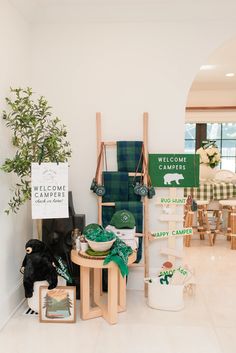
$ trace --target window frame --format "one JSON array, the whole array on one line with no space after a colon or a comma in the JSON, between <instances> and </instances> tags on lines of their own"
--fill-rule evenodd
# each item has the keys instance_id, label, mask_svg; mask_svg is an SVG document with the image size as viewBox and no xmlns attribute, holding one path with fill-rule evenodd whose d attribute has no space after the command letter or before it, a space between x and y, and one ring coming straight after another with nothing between
<instances>
[{"instance_id":1,"label":"window frame","mask_svg":"<svg viewBox=\"0 0 236 353\"><path fill-rule=\"evenodd\" d=\"M203 140L205 140L209 139L207 135L207 126L210 124L219 124L220 126L220 139L213 139L211 140L216 140L217 145L220 151L221 156L223 159L228 157L234 159L235 170L234 171L236 174L236 148L235 150L235 154L231 156L223 155L222 152L223 148L222 150L223 141L234 141L234 139L236 144L236 138L223 138L223 124L228 124L228 122L218 123L198 123L188 122L185 124L195 124L196 126L195 135L195 139L185 138L185 142L188 141L195 141L195 151L202 146L201 145L201 144ZM222 163L221 162L220 165L220 169L222 165ZM236 124L236 123L232 122L232 124Z\"/></svg>"}]
</instances>

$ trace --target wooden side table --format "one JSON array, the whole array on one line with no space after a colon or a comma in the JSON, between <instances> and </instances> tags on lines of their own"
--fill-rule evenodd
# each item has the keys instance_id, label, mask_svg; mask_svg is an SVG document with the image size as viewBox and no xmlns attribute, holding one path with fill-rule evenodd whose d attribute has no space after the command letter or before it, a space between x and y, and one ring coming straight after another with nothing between
<instances>
[{"instance_id":1,"label":"wooden side table","mask_svg":"<svg viewBox=\"0 0 236 353\"><path fill-rule=\"evenodd\" d=\"M80 266L80 314L82 319L85 320L102 316L105 320L111 324L117 323L118 319L118 313L126 310L126 277L122 277L118 267L114 262L111 262L107 265L103 265L104 259L98 259L86 258L80 255L76 250L71 250L71 258L72 262ZM108 284L107 303L104 303L102 289L102 269L108 269ZM136 252L134 252L129 256L128 265L132 264L136 259ZM91 269L93 272L93 279L92 294L90 289L91 273ZM94 302L96 306L91 308L91 293Z\"/></svg>"}]
</instances>

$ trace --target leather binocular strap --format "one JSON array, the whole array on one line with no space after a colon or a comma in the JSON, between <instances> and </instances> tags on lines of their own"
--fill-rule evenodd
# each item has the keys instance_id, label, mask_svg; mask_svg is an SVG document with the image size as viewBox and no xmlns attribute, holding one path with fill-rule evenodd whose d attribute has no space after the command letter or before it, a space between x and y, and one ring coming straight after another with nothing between
<instances>
[{"instance_id":1,"label":"leather binocular strap","mask_svg":"<svg viewBox=\"0 0 236 353\"><path fill-rule=\"evenodd\" d=\"M147 176L147 186L151 186L151 179L148 172L147 159L146 161L144 150L144 146L142 143L142 148L139 160L135 173L133 181L133 183L134 185L137 175L140 165L142 157L143 159L142 174L143 174L140 178L140 182L143 183L144 177L146 174Z\"/></svg>"},{"instance_id":2,"label":"leather binocular strap","mask_svg":"<svg viewBox=\"0 0 236 353\"><path fill-rule=\"evenodd\" d=\"M143 155L143 145L142 143L142 147L139 160L136 168L135 174L133 180L133 186L135 183L137 175L140 165ZM141 175L140 180L141 183L143 179L143 178ZM143 171L143 166L142 168L142 173Z\"/></svg>"},{"instance_id":3,"label":"leather binocular strap","mask_svg":"<svg viewBox=\"0 0 236 353\"><path fill-rule=\"evenodd\" d=\"M145 157L144 150L143 153L143 161L145 172L144 176L145 175L147 174L147 186L150 187L152 185L150 176L148 172L148 168L147 161Z\"/></svg>"},{"instance_id":4,"label":"leather binocular strap","mask_svg":"<svg viewBox=\"0 0 236 353\"><path fill-rule=\"evenodd\" d=\"M97 182L98 180L98 176L102 160L104 148L104 142L101 142L100 152L97 160L97 165L95 177L95 181Z\"/></svg>"}]
</instances>

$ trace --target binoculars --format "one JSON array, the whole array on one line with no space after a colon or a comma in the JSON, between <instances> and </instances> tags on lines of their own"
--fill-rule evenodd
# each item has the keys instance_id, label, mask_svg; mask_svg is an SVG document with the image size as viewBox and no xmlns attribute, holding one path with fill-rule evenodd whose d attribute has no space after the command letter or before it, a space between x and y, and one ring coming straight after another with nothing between
<instances>
[{"instance_id":1,"label":"binoculars","mask_svg":"<svg viewBox=\"0 0 236 353\"><path fill-rule=\"evenodd\" d=\"M150 200L155 194L155 190L153 186L147 186L141 183L138 183L138 181L134 187L134 193L142 197L146 197L147 196Z\"/></svg>"},{"instance_id":2,"label":"binoculars","mask_svg":"<svg viewBox=\"0 0 236 353\"><path fill-rule=\"evenodd\" d=\"M98 185L95 179L95 177L92 181L90 188L90 190L91 190L95 193L96 193L97 196L104 196L106 191L104 186L102 185Z\"/></svg>"}]
</instances>

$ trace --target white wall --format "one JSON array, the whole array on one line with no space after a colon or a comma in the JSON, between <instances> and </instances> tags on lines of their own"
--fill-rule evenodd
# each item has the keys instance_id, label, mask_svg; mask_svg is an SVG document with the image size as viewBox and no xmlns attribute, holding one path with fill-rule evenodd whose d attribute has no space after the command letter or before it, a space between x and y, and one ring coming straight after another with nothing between
<instances>
[{"instance_id":1,"label":"white wall","mask_svg":"<svg viewBox=\"0 0 236 353\"><path fill-rule=\"evenodd\" d=\"M0 172L0 223L1 227L0 248L0 266L1 270L0 293L0 328L6 321L23 298L22 281L19 271L24 254L24 245L26 241L31 235L32 229L29 217L29 210L27 206L22 209L19 214L7 216L4 212L11 194L9 189L13 183L13 178L5 173ZM29 28L26 24L14 9L9 5L7 1L1 1L0 4L0 100L1 111L6 108L4 99L9 93L9 86L15 87L25 85L30 85L28 81L30 65ZM4 125L2 119L0 119L0 164L13 153L10 143L10 135L9 130Z\"/></svg>"},{"instance_id":2,"label":"white wall","mask_svg":"<svg viewBox=\"0 0 236 353\"><path fill-rule=\"evenodd\" d=\"M219 21L211 22L206 20L200 24L196 21L149 23L96 23L73 25L53 24L55 25L40 24L35 26L33 32L34 43L33 48L33 83L34 89L46 95L56 112L68 126L73 152L73 156L70 165L70 187L73 192L76 210L81 213L86 213L88 223L97 221L97 209L95 196L89 190L91 180L95 172L96 150L95 111L103 111L103 136L104 140L141 139L142 129L141 113L148 110L150 116L149 125L149 151L153 153L170 152L183 152L185 108L189 89L198 69L212 51L230 37L236 35L236 24L232 21ZM163 229L167 226L157 221L157 207L154 199L150 204L150 230ZM151 267L157 267L160 263L158 252L160 243L154 242L150 247ZM168 190L158 190L159 195L166 194Z\"/></svg>"}]
</instances>

